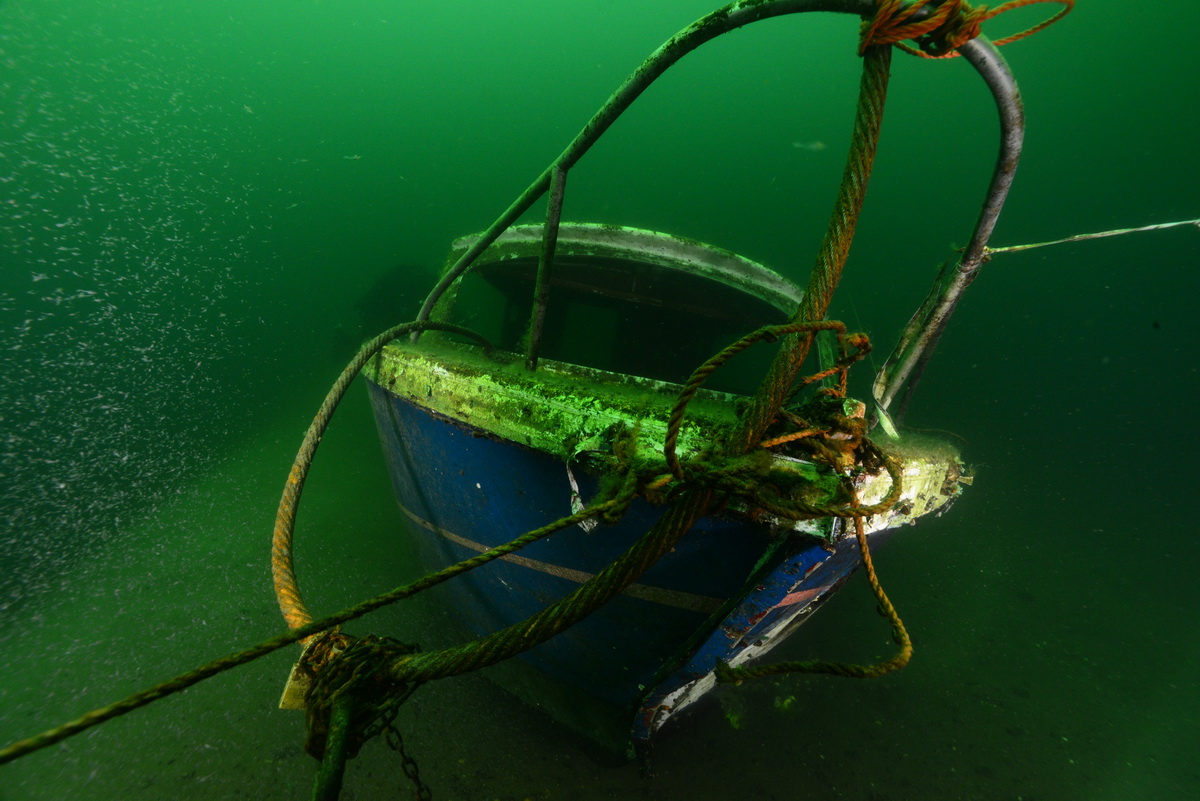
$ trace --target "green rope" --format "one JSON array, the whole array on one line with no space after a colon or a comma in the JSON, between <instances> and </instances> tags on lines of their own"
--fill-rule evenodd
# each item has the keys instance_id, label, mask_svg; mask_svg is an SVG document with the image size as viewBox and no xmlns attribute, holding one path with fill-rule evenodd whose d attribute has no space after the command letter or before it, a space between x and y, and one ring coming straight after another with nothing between
<instances>
[{"instance_id":1,"label":"green rope","mask_svg":"<svg viewBox=\"0 0 1200 801\"><path fill-rule=\"evenodd\" d=\"M478 341L489 351L492 347L486 339L468 329L445 323L430 321L416 321L395 326L366 342L343 370L327 394L307 430L287 478L278 509L272 539L272 568L273 584L281 611L290 628L297 628L311 622L313 618L305 607L296 580L292 563L292 554L296 511L316 451L337 407L366 363L395 338L418 331L435 330L458 334Z\"/></svg>"},{"instance_id":2,"label":"green rope","mask_svg":"<svg viewBox=\"0 0 1200 801\"><path fill-rule=\"evenodd\" d=\"M249 648L213 661L109 705L92 711L74 720L31 737L13 743L0 750L0 765L62 741L94 726L186 689L204 680L260 658L280 649L365 615L380 608L410 597L435 585L515 551L554 533L604 513L613 504L609 502L594 505L443 570L267 640Z\"/></svg>"},{"instance_id":3,"label":"green rope","mask_svg":"<svg viewBox=\"0 0 1200 801\"><path fill-rule=\"evenodd\" d=\"M573 592L529 618L483 638L436 652L418 653L400 658L392 666L392 675L400 681L429 680L470 672L511 657L547 640L583 619L617 595L672 549L693 524L707 513L713 500L712 490L697 489L684 492L657 522L624 554Z\"/></svg>"}]
</instances>

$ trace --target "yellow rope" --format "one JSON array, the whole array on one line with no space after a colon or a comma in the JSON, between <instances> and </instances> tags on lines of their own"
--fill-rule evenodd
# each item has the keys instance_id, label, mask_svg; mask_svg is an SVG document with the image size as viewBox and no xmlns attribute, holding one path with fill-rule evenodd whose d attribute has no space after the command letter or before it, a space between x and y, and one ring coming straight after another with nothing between
<instances>
[{"instance_id":1,"label":"yellow rope","mask_svg":"<svg viewBox=\"0 0 1200 801\"><path fill-rule=\"evenodd\" d=\"M818 660L782 662L752 667L734 667L724 663L718 664L715 672L719 683L739 683L743 680L787 673L810 673L835 675L848 678L876 678L901 669L907 665L913 655L913 646L907 630L892 603L881 586L875 571L864 527L863 515L855 515L855 532L867 579L878 602L880 610L892 625L894 638L899 646L899 652L887 660L871 665L863 665Z\"/></svg>"}]
</instances>

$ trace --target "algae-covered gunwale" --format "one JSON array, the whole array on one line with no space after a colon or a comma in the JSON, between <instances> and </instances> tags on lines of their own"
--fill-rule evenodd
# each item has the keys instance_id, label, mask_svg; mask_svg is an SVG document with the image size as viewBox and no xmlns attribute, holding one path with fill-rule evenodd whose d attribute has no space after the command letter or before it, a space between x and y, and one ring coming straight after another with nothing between
<instances>
[{"instance_id":1,"label":"algae-covered gunwale","mask_svg":"<svg viewBox=\"0 0 1200 801\"><path fill-rule=\"evenodd\" d=\"M427 336L418 343L391 343L363 370L367 378L398 396L433 413L501 439L529 447L563 459L573 459L585 452L608 450L618 432L639 428L638 446L646 457L661 450L667 427L667 416L679 393L680 385L543 359L537 372L526 371L518 355L498 350L489 353L476 346L443 341ZM742 399L723 393L701 389L690 405L678 439L681 453L694 453L711 442L736 421L735 405Z\"/></svg>"},{"instance_id":2,"label":"algae-covered gunwale","mask_svg":"<svg viewBox=\"0 0 1200 801\"><path fill-rule=\"evenodd\" d=\"M396 398L476 435L523 446L570 464L577 462L598 470L612 469L611 454L617 438L633 432L634 458L647 464L661 459L669 414L682 389L681 385L543 359L537 371L527 371L519 355L427 336L418 343L394 341L363 370L367 379ZM865 520L869 531L904 525L940 508L957 495L962 466L955 448L939 440L909 436L882 445L899 463L903 484L901 499L893 508ZM689 405L678 436L678 452L682 460L705 453L737 425L737 413L747 399L727 393L701 389ZM812 488L805 493L813 504L845 500L845 477L826 466L781 453L772 458ZM871 505L886 495L892 484L886 470L859 468L853 476L861 502ZM833 520L799 520L788 527L832 540L843 532ZM844 402L850 414L862 415L862 403L849 399Z\"/></svg>"}]
</instances>

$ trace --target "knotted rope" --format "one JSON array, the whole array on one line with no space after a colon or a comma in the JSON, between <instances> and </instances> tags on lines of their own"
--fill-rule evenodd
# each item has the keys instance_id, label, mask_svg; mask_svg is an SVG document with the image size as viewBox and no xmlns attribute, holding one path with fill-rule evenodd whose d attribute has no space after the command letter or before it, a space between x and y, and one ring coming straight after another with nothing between
<instances>
[{"instance_id":1,"label":"knotted rope","mask_svg":"<svg viewBox=\"0 0 1200 801\"><path fill-rule=\"evenodd\" d=\"M1007 11L1026 6L1050 2L1062 4L1064 8L1046 20L1028 29L992 42L996 46L1001 46L1027 37L1042 30L1061 19L1073 9L1074 0L1011 0L993 9L984 6L972 7L963 0L921 0L905 6L905 0L879 0L876 13L871 19L863 22L860 33L859 55L863 55L870 46L894 45L908 54L930 59L958 57L958 47L980 35L983 23ZM919 50L902 43L906 40L916 40ZM928 15L915 20L925 8L929 10Z\"/></svg>"}]
</instances>

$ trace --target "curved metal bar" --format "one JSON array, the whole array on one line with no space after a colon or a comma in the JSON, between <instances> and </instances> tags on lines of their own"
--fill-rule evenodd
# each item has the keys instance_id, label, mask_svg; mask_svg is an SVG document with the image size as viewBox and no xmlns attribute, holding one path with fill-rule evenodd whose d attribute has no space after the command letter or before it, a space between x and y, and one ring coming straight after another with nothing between
<instances>
[{"instance_id":1,"label":"curved metal bar","mask_svg":"<svg viewBox=\"0 0 1200 801\"><path fill-rule=\"evenodd\" d=\"M1001 129L1000 152L993 178L969 245L953 270L942 269L924 303L912 317L893 352L875 379L874 393L880 418L887 420L887 411L901 388L907 385L906 396L910 395L960 298L988 257L986 245L1013 180L1023 138L1024 116L1017 85L1002 55L982 36L960 47L960 53L978 70L993 94L999 110ZM478 256L548 191L555 173L563 177L652 82L691 51L725 33L767 18L811 11L839 12L867 17L874 13L874 0L745 0L730 4L694 22L661 46L620 86L553 163L547 167L441 278L424 302L417 318L423 322L449 286L466 272Z\"/></svg>"},{"instance_id":2,"label":"curved metal bar","mask_svg":"<svg viewBox=\"0 0 1200 801\"><path fill-rule=\"evenodd\" d=\"M553 174L559 170L566 172L583 156L633 102L659 77L684 56L720 35L764 19L801 12L824 11L869 16L874 12L874 0L743 0L723 7L694 22L659 47L611 96L555 161L524 191L442 277L426 299L417 317L418 321L426 320L437 301L453 282L466 272L477 257L489 246L548 190Z\"/></svg>"},{"instance_id":3,"label":"curved metal bar","mask_svg":"<svg viewBox=\"0 0 1200 801\"><path fill-rule=\"evenodd\" d=\"M897 417L901 415L958 302L989 257L987 242L994 228L1014 178L1022 147L1025 123L1024 112L1016 82L1003 56L986 38L981 36L960 47L959 52L981 74L992 93L998 107L1001 137L999 154L984 204L969 243L955 266L943 265L928 296L908 323L895 348L876 376L873 392L880 418L889 429L888 410L903 388L904 393Z\"/></svg>"}]
</instances>

